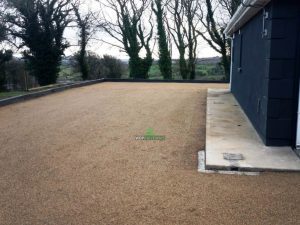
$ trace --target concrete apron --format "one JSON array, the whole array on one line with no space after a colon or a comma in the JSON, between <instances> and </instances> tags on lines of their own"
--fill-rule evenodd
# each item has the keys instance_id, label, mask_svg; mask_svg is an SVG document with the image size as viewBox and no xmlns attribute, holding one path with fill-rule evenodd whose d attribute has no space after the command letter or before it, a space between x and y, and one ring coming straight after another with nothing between
<instances>
[{"instance_id":1,"label":"concrete apron","mask_svg":"<svg viewBox=\"0 0 300 225\"><path fill-rule=\"evenodd\" d=\"M217 171L221 170L226 171L252 172L269 171L284 171L295 172L300 171L300 160L293 150L289 147L266 147L256 132L252 125L231 93L227 90L219 90L208 89L207 105L206 138L206 147L204 159L206 171ZM203 153L199 152L199 171L201 171L201 162L200 155Z\"/></svg>"}]
</instances>

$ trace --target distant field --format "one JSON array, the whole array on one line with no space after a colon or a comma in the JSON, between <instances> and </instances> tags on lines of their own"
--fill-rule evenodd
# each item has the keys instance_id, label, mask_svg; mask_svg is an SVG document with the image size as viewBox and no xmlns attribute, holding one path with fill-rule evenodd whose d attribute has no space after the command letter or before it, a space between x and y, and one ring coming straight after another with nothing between
<instances>
[{"instance_id":1,"label":"distant field","mask_svg":"<svg viewBox=\"0 0 300 225\"><path fill-rule=\"evenodd\" d=\"M200 64L196 65L196 80L223 80L224 78L224 72L222 68L219 64ZM149 79L163 79L163 78L159 69L159 65L158 64L154 64L151 68L149 72ZM173 64L173 79L182 79L179 73L179 66L175 64ZM124 78L128 78L128 70L127 73L122 77Z\"/></svg>"},{"instance_id":2,"label":"distant field","mask_svg":"<svg viewBox=\"0 0 300 225\"><path fill-rule=\"evenodd\" d=\"M81 76L80 73L76 72L74 72L74 69L69 65L62 65L61 68L61 70L59 74L58 81L62 81L60 82L67 81L79 81L81 80Z\"/></svg>"},{"instance_id":3,"label":"distant field","mask_svg":"<svg viewBox=\"0 0 300 225\"><path fill-rule=\"evenodd\" d=\"M222 68L218 63L214 62L200 62L200 63L196 65L196 80L223 80L224 78L224 72ZM58 81L79 81L81 80L80 73L75 73L71 66L67 65L61 65L61 70ZM149 79L163 79L163 78L159 69L159 66L156 61L151 68L149 72ZM182 79L179 72L179 65L177 64L173 64L173 79ZM127 68L124 73L122 77L124 79L129 78L129 72Z\"/></svg>"},{"instance_id":4,"label":"distant field","mask_svg":"<svg viewBox=\"0 0 300 225\"><path fill-rule=\"evenodd\" d=\"M219 63L221 58L217 57L214 57L212 58L208 58L198 59L198 63L196 66L196 76L195 80L215 81L219 81L224 80L224 72L222 68ZM39 91L71 83L81 81L81 76L80 72L75 72L72 63L68 62L69 63L63 63L60 68L59 78L58 76L57 84L44 87L32 88L28 90L31 92ZM152 66L149 72L149 79L163 79L160 71L159 66L157 61L155 61ZM29 92L23 91L9 91L7 92L0 92L0 100L25 94ZM179 72L179 64L175 61L172 69L173 75L173 79L180 80L182 79ZM128 67L127 69L123 69L124 73L122 76L123 79L129 78L129 72ZM102 75L97 75L97 71L101 71L102 66L97 69L99 70L94 70L95 77L90 79L104 78L100 76ZM128 62L124 61L124 68L127 67L127 63Z\"/></svg>"}]
</instances>

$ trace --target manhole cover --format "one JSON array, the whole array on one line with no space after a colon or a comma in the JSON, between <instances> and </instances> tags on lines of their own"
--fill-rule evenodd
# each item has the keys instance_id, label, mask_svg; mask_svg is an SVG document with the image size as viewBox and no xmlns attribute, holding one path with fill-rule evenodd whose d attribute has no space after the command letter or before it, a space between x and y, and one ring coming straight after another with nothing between
<instances>
[{"instance_id":1,"label":"manhole cover","mask_svg":"<svg viewBox=\"0 0 300 225\"><path fill-rule=\"evenodd\" d=\"M241 154L226 153L223 153L223 158L226 160L244 160L244 156Z\"/></svg>"}]
</instances>

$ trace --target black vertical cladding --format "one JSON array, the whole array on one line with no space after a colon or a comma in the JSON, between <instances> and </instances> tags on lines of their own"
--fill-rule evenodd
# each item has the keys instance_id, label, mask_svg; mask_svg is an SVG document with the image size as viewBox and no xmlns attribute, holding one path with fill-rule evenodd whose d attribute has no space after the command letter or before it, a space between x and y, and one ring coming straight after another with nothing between
<instances>
[{"instance_id":1,"label":"black vertical cladding","mask_svg":"<svg viewBox=\"0 0 300 225\"><path fill-rule=\"evenodd\" d=\"M299 77L296 72L297 62L297 47L299 35L300 2L297 0L287 0L283 1L279 0L274 0L272 3L272 10L270 16L272 22L271 37L271 49L269 63L270 70L269 77L269 95L268 110L267 133L267 145L286 145L293 146L295 142L295 119L297 112L297 108L295 107L298 97L297 91L299 82Z\"/></svg>"},{"instance_id":2,"label":"black vertical cladding","mask_svg":"<svg viewBox=\"0 0 300 225\"><path fill-rule=\"evenodd\" d=\"M297 48L297 39L299 34L300 2L297 0L274 0L262 10L235 34L233 42L234 46L232 81L232 91L238 101L266 145L292 145L293 139L295 132L295 100L298 98L297 93L298 77L296 73L297 61L296 62Z\"/></svg>"},{"instance_id":3,"label":"black vertical cladding","mask_svg":"<svg viewBox=\"0 0 300 225\"><path fill-rule=\"evenodd\" d=\"M236 98L254 126L264 141L266 136L267 106L266 102L268 90L266 79L268 72L268 68L266 60L269 56L270 43L266 38L262 37L262 33L264 24L263 17L264 12L262 10L240 30L235 33L233 41L234 49L234 56L232 68L232 91Z\"/></svg>"}]
</instances>

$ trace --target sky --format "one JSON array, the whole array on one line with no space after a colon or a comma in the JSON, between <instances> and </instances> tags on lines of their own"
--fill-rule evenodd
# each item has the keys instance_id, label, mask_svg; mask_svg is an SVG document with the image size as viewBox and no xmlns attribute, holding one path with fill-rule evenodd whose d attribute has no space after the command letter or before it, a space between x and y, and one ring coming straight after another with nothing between
<instances>
[{"instance_id":1,"label":"sky","mask_svg":"<svg viewBox=\"0 0 300 225\"><path fill-rule=\"evenodd\" d=\"M91 40L88 46L87 50L90 51L94 52L101 56L102 55L106 54L114 56L121 59L128 59L128 55L124 52L122 51L118 48L102 42L98 40ZM198 58L202 58L218 56L220 55L209 46L203 41L201 41L198 45ZM65 34L65 35L72 45L74 45L78 42L76 34L77 33L72 30L67 30ZM96 35L97 39L101 39L108 40L115 44L120 44L114 40L106 35L99 32L97 32ZM70 55L74 54L80 48L73 46L67 49L65 53L67 56ZM176 50L177 49L173 49L173 54L172 59L178 58L178 54ZM157 59L158 58L157 53L158 52L154 52L154 56L153 57Z\"/></svg>"},{"instance_id":2,"label":"sky","mask_svg":"<svg viewBox=\"0 0 300 225\"><path fill-rule=\"evenodd\" d=\"M105 55L111 55L121 59L127 60L129 58L127 54L123 51L118 48L108 44L106 42L116 45L122 45L103 31L99 31L94 33L93 38L89 43L86 50L96 53L100 56ZM68 56L72 55L79 50L78 43L78 30L73 27L77 24L72 24L71 23L72 27L65 29L64 36L71 46L65 50L65 55ZM203 58L219 56L219 54L210 47L203 39L199 38L198 42L197 55L198 58ZM100 2L104 2L107 0L81 0L82 4L80 10L84 14L85 12L92 11L100 14L101 8ZM104 15L112 20L116 20L114 15L110 10L105 9L104 11L106 15ZM174 44L173 44L172 54L172 58L176 59L180 57ZM157 43L154 47L153 56L154 59L158 59L158 55L157 48L158 48ZM14 55L21 55L21 49ZM152 43L154 43L156 38L154 34ZM144 53L142 51L141 55L142 57ZM104 43L100 40L106 41Z\"/></svg>"},{"instance_id":3,"label":"sky","mask_svg":"<svg viewBox=\"0 0 300 225\"><path fill-rule=\"evenodd\" d=\"M105 43L98 40L104 40L111 43L119 45L119 43L102 31L103 32L98 32L94 34L94 40L91 40L88 46L88 50L96 53L101 56L105 54L111 55L117 57L121 59L129 59L126 53L122 51L118 48ZM65 32L65 37L67 38L71 45L66 51L65 53L67 56L75 53L79 49L76 46L78 42L78 38L77 31L72 28L68 28ZM198 51L198 58L201 58L218 56L219 54L212 49L206 42L199 38ZM104 0L82 0L83 5L81 7L81 12L83 13L89 10L96 12L99 12L101 8L99 1L106 1ZM178 54L174 45L173 44L172 58L178 58ZM114 16L109 10L105 10L107 16L114 20ZM158 59L157 50L153 54L154 59ZM157 44L155 47L157 49Z\"/></svg>"},{"instance_id":4,"label":"sky","mask_svg":"<svg viewBox=\"0 0 300 225\"><path fill-rule=\"evenodd\" d=\"M111 55L117 57L121 59L128 59L128 55L124 52L117 48L98 40L104 40L111 43L119 45L119 43L112 38L107 34L103 32L96 32L93 37L96 39L91 40L88 46L88 50L96 53L101 56L105 54ZM65 37L67 38L71 45L66 51L65 53L67 56L75 53L79 49L76 46L78 42L78 38L77 31L72 28L68 28L65 32ZM204 40L199 38L198 51L198 58L201 58L218 56L220 55L212 49ZM82 0L83 5L81 7L81 12L85 12L89 10L96 12L100 12L100 3L97 1L106 1L104 0ZM173 44L172 58L178 58L178 54L176 49ZM111 19L114 20L114 15L110 11L106 10L106 12ZM158 59L157 50L153 54L154 59ZM156 48L157 49L157 45Z\"/></svg>"}]
</instances>

